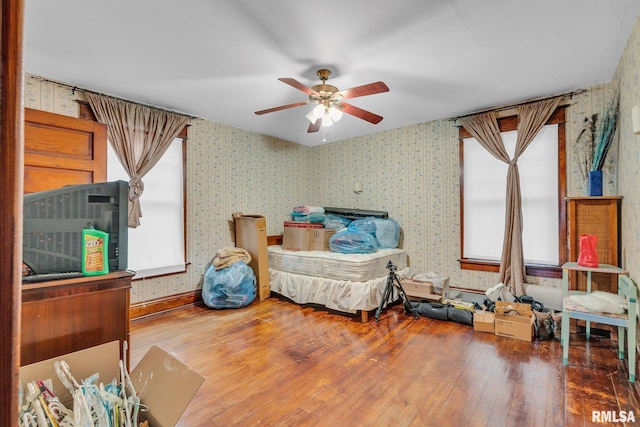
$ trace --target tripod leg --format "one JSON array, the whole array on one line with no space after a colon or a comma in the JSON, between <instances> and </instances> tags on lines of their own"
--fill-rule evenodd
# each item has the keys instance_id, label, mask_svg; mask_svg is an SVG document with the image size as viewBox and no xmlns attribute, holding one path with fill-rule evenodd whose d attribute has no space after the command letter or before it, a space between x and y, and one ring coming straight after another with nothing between
<instances>
[{"instance_id":1,"label":"tripod leg","mask_svg":"<svg viewBox=\"0 0 640 427\"><path fill-rule=\"evenodd\" d=\"M389 279L388 277L387 281L383 295L381 299L380 304L374 315L375 320L378 321L381 313L385 305L390 297L391 292L393 288L393 283L390 277Z\"/></svg>"},{"instance_id":2,"label":"tripod leg","mask_svg":"<svg viewBox=\"0 0 640 427\"><path fill-rule=\"evenodd\" d=\"M394 275L394 281L395 285L398 289L398 291L403 302L403 306L406 313L411 313L415 319L419 319L419 315L417 313L415 309L410 303L407 295L397 275Z\"/></svg>"}]
</instances>

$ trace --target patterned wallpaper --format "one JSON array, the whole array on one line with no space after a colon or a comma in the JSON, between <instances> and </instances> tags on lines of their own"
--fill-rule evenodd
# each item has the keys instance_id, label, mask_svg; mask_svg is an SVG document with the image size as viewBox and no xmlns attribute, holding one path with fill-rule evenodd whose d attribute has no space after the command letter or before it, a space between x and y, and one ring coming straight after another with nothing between
<instances>
[{"instance_id":1,"label":"patterned wallpaper","mask_svg":"<svg viewBox=\"0 0 640 427\"><path fill-rule=\"evenodd\" d=\"M408 251L413 274L433 272L450 278L450 285L483 290L497 283L498 274L461 270L456 262L460 255L458 131L454 120L440 120L313 147L307 147L200 119L194 119L191 124L187 146L187 256L190 263L187 273L135 281L130 300L135 303L198 289L205 266L219 248L231 244L227 223L233 212L264 215L267 219L268 234L280 234L292 208L299 204L385 210L401 224L403 231L402 246ZM25 79L25 106L77 117L78 109L75 99L83 99L82 93L27 75ZM607 84L586 89L572 98L567 117L567 147L580 131L585 116L600 111L612 88ZM638 189L640 182L631 162L639 156L637 148L632 157L624 155L624 170L616 176L614 154L607 161L605 194L616 194L618 187L628 193ZM637 82L638 29L630 41L635 47L625 54L620 73ZM567 155L568 195L585 195L586 183L581 179L571 155ZM635 218L633 232L626 231L623 242L632 255L638 253L640 226ZM527 282L559 287L559 280L530 277ZM626 105L640 102L640 94L637 85L633 89L634 97L622 99ZM635 141L632 134L620 141L623 148ZM357 195L353 190L356 181L362 184L363 192ZM625 217L629 216L629 205L625 194ZM640 203L638 195L632 205Z\"/></svg>"},{"instance_id":2,"label":"patterned wallpaper","mask_svg":"<svg viewBox=\"0 0 640 427\"><path fill-rule=\"evenodd\" d=\"M620 93L620 106L621 115L619 123L618 170L618 184L619 194L623 196L621 228L622 252L622 267L629 271L630 275L636 282L640 281L640 229L640 174L639 170L640 160L640 136L633 134L631 119L631 110L634 105L640 104L640 20L637 20L619 64L613 80L617 82Z\"/></svg>"}]
</instances>

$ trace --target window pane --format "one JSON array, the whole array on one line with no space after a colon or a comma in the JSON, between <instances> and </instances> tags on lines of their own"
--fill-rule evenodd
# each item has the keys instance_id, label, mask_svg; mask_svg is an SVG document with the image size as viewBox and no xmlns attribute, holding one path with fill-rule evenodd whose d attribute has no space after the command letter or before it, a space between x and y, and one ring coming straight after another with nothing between
<instances>
[{"instance_id":1,"label":"window pane","mask_svg":"<svg viewBox=\"0 0 640 427\"><path fill-rule=\"evenodd\" d=\"M558 223L558 165L557 161L558 149L558 125L548 125L543 128L518 161L522 199L523 231L523 246L525 262L530 263L557 265L559 252ZM503 242L506 188L507 165L493 157L473 138L463 139L464 161L464 199L464 258L500 261ZM515 130L501 133L507 151L512 158L514 152L517 134Z\"/></svg>"},{"instance_id":2,"label":"window pane","mask_svg":"<svg viewBox=\"0 0 640 427\"><path fill-rule=\"evenodd\" d=\"M134 229L129 227L128 246L128 267L136 272L135 278L145 277L179 271L184 271L183 202L183 181L182 140L177 138L152 170L143 177L145 188L141 199L142 216L140 226ZM107 174L109 181L120 179L128 181L128 177L109 144L108 155Z\"/></svg>"},{"instance_id":3,"label":"window pane","mask_svg":"<svg viewBox=\"0 0 640 427\"><path fill-rule=\"evenodd\" d=\"M496 159L478 143L475 138L469 138L464 140L464 234L464 257L473 259L500 260L504 230L505 200L507 165Z\"/></svg>"},{"instance_id":4,"label":"window pane","mask_svg":"<svg viewBox=\"0 0 640 427\"><path fill-rule=\"evenodd\" d=\"M557 157L558 149L558 125L548 125L543 127L529 147L518 161L521 183L523 219L523 247L525 262L531 263L557 265L559 252L558 181Z\"/></svg>"}]
</instances>

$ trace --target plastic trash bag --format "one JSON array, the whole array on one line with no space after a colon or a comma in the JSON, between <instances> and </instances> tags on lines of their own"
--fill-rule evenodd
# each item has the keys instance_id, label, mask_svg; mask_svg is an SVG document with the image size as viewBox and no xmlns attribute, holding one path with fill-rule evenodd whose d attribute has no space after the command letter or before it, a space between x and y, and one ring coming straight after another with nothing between
<instances>
[{"instance_id":1,"label":"plastic trash bag","mask_svg":"<svg viewBox=\"0 0 640 427\"><path fill-rule=\"evenodd\" d=\"M348 226L352 221L352 220L339 215L327 214L324 221L324 228L332 228L338 230L340 230Z\"/></svg>"},{"instance_id":2,"label":"plastic trash bag","mask_svg":"<svg viewBox=\"0 0 640 427\"><path fill-rule=\"evenodd\" d=\"M365 232L372 235L376 240L379 248L396 248L399 242L400 234L400 226L397 221L392 218L382 218L369 217L355 220L349 224L349 228L353 231L358 231Z\"/></svg>"},{"instance_id":3,"label":"plastic trash bag","mask_svg":"<svg viewBox=\"0 0 640 427\"><path fill-rule=\"evenodd\" d=\"M238 261L225 268L218 270L212 265L205 273L202 291L202 298L204 303L211 308L240 308L249 305L254 301L257 291L255 275L253 271L247 264L242 261Z\"/></svg>"},{"instance_id":4,"label":"plastic trash bag","mask_svg":"<svg viewBox=\"0 0 640 427\"><path fill-rule=\"evenodd\" d=\"M376 223L374 217L368 217L366 218L358 219L351 222L348 227L350 230L364 232L370 234L375 237L376 229Z\"/></svg>"},{"instance_id":5,"label":"plastic trash bag","mask_svg":"<svg viewBox=\"0 0 640 427\"><path fill-rule=\"evenodd\" d=\"M376 239L370 234L360 231L354 231L350 228L347 228L332 235L329 241L329 246L331 251L342 253L372 253L377 251L378 247Z\"/></svg>"},{"instance_id":6,"label":"plastic trash bag","mask_svg":"<svg viewBox=\"0 0 640 427\"><path fill-rule=\"evenodd\" d=\"M392 218L387 218L383 219L379 218L374 218L373 221L376 227L375 235L379 248L396 248L398 245L400 237L400 226L398 222Z\"/></svg>"}]
</instances>

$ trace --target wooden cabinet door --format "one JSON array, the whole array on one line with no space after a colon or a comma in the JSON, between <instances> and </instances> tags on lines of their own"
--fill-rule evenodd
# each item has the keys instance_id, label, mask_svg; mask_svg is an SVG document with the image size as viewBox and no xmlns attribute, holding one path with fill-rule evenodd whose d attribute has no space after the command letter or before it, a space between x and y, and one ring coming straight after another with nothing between
<instances>
[{"instance_id":1,"label":"wooden cabinet door","mask_svg":"<svg viewBox=\"0 0 640 427\"><path fill-rule=\"evenodd\" d=\"M615 196L613 197L573 197L567 198L568 237L569 261L577 261L580 247L580 235L585 234L596 235L598 239L597 246L598 260L600 264L607 264L620 267L620 209L622 197ZM602 273L593 273L592 280L592 289L617 293L617 277ZM571 272L571 288L584 291L586 287L586 275Z\"/></svg>"},{"instance_id":2,"label":"wooden cabinet door","mask_svg":"<svg viewBox=\"0 0 640 427\"><path fill-rule=\"evenodd\" d=\"M81 184L106 181L107 143L107 129L106 125L93 121L80 119L33 109L25 108L24 148L24 192L29 193L58 188L72 184Z\"/></svg>"}]
</instances>

